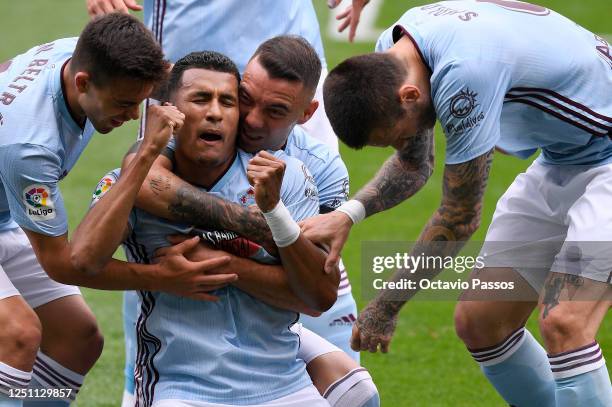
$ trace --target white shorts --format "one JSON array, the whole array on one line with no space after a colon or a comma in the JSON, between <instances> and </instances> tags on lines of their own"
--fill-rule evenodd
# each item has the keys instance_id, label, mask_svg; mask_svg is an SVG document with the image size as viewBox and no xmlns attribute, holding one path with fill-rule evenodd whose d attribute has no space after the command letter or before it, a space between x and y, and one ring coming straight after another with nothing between
<instances>
[{"instance_id":1,"label":"white shorts","mask_svg":"<svg viewBox=\"0 0 612 407\"><path fill-rule=\"evenodd\" d=\"M319 102L319 106L311 118L305 123L300 126L306 130L308 134L322 142L331 148L332 150L337 152L339 149L338 139L332 128L328 118L327 117L325 111L323 97L323 84L327 74L327 70L323 69L321 75L315 94L314 98Z\"/></svg>"},{"instance_id":2,"label":"white shorts","mask_svg":"<svg viewBox=\"0 0 612 407\"><path fill-rule=\"evenodd\" d=\"M342 352L342 350L315 333L306 328L300 323L296 323L289 329L298 335L300 339L299 350L298 348L297 358L303 360L307 365L314 359L322 355L333 352Z\"/></svg>"},{"instance_id":3,"label":"white shorts","mask_svg":"<svg viewBox=\"0 0 612 407\"><path fill-rule=\"evenodd\" d=\"M519 175L498 202L481 254L485 257L485 267L513 267L533 287L539 292L549 272L563 273L577 275L596 281L610 283L612 278L612 164L595 167L547 165L536 161L523 173Z\"/></svg>"},{"instance_id":4,"label":"white shorts","mask_svg":"<svg viewBox=\"0 0 612 407\"><path fill-rule=\"evenodd\" d=\"M330 407L329 403L319 394L315 387L312 384L297 392L263 404L244 406L245 407ZM233 405L208 403L199 401L179 400L170 399L159 401L153 404L153 407L231 407Z\"/></svg>"},{"instance_id":5,"label":"white shorts","mask_svg":"<svg viewBox=\"0 0 612 407\"><path fill-rule=\"evenodd\" d=\"M61 284L52 280L42 268L38 261L27 237L21 228L4 231L0 231L0 300L17 295L21 295L31 308L36 308L59 298L71 295L80 295L80 291L77 287Z\"/></svg>"}]
</instances>

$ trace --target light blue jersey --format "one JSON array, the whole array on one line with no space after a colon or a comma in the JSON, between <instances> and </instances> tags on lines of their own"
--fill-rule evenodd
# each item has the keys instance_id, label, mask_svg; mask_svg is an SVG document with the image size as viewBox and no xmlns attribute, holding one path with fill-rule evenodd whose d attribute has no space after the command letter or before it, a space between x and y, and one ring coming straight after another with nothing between
<instances>
[{"instance_id":1,"label":"light blue jersey","mask_svg":"<svg viewBox=\"0 0 612 407\"><path fill-rule=\"evenodd\" d=\"M325 67L325 60L317 17L311 0L259 0L253 1L233 0L144 0L144 22L155 35L162 47L167 58L174 62L193 51L213 50L225 54L235 62L242 74L250 58L259 45L266 40L279 35L288 34L299 35L305 38L315 49Z\"/></svg>"},{"instance_id":2,"label":"light blue jersey","mask_svg":"<svg viewBox=\"0 0 612 407\"><path fill-rule=\"evenodd\" d=\"M431 93L436 112L447 138L446 162L450 164L465 162L485 153L496 146L506 152L526 159L540 148L543 162L553 164L599 165L612 162L612 60L609 44L603 39L564 17L546 8L521 2L493 1L447 1L414 8L407 12L378 39L376 51L388 50L402 35L409 35L431 73Z\"/></svg>"},{"instance_id":3,"label":"light blue jersey","mask_svg":"<svg viewBox=\"0 0 612 407\"><path fill-rule=\"evenodd\" d=\"M83 130L72 118L67 106L61 83L62 69L73 53L78 38L67 38L38 46L0 65L0 231L21 227L44 235L57 236L67 232L67 217L58 183L71 169L94 133L94 127L87 121Z\"/></svg>"},{"instance_id":4,"label":"light blue jersey","mask_svg":"<svg viewBox=\"0 0 612 407\"><path fill-rule=\"evenodd\" d=\"M327 213L334 210L348 199L349 193L349 179L347 169L338 152L333 150L324 143L311 136L299 126L295 126L289 136L284 150L288 155L297 158L305 164L313 177L319 193L320 213ZM338 297L351 293L351 287L346 270L342 262L340 266L341 278L338 290ZM326 335L325 329L314 327L308 323L304 323L308 328L329 340L329 335ZM351 312L341 316L349 318L349 329L352 328ZM349 349L348 341L343 341L343 349ZM354 304L354 300L350 299L351 304Z\"/></svg>"},{"instance_id":5,"label":"light blue jersey","mask_svg":"<svg viewBox=\"0 0 612 407\"><path fill-rule=\"evenodd\" d=\"M303 362L296 360L299 338L288 329L297 319L298 314L267 305L233 286L212 292L221 299L217 302L197 301L157 292L140 292L140 316L137 323L136 395L146 406L163 399L182 399L234 405L260 404L300 390L311 383ZM131 234L124 244L130 262L149 263L156 248L168 246L166 235L191 233L195 230L188 225L171 223L135 208L130 215ZM281 198L296 221L315 215L319 206L316 187L304 164L282 152L275 152L275 156L284 160L287 164L281 190ZM254 192L247 179L246 170L251 154L239 152L228 170L208 192L248 207L254 203ZM235 236L231 232L209 231L203 234L210 243L234 240ZM117 172L106 176L96 188L95 197L101 196L117 178ZM252 259L268 262L273 258L258 247L247 249Z\"/></svg>"}]
</instances>

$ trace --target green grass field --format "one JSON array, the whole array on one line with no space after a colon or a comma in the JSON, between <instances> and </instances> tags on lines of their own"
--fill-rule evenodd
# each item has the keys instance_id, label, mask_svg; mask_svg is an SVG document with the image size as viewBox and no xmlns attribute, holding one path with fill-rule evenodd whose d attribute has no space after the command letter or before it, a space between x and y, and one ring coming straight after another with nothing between
<instances>
[{"instance_id":1,"label":"green grass field","mask_svg":"<svg viewBox=\"0 0 612 407\"><path fill-rule=\"evenodd\" d=\"M460 341L455 337L452 318L454 303L415 301L406 306L402 312L389 355L363 354L363 363L370 371L380 390L383 407L425 406L504 406L503 401L486 381ZM18 2L3 0L0 15L0 62L35 45L58 38L77 35L87 21L84 0L33 0ZM413 198L394 209L371 218L354 229L343 255L352 279L354 294L361 309L365 304L360 292L360 253L362 241L413 241L438 204L441 193L441 178L444 153L444 140L438 127L436 137L436 171L426 187ZM84 289L84 295L97 316L106 340L103 355L88 376L78 401L78 406L115 406L119 404L123 385L123 338L121 316L121 294L117 292L103 292ZM85 213L93 189L100 177L108 170L120 165L121 157L135 138L137 124L133 123L106 135L97 135L62 186L72 229L76 226ZM558 11L596 33L610 34L610 0L541 0L537 3ZM483 225L472 240L482 240L497 200L518 173L525 169L529 162L503 156L496 156L484 204ZM342 154L351 175L351 189L354 193L372 176L391 151L379 149L352 151L343 146ZM326 39L326 53L330 69L345 57L373 50L373 43L351 43ZM406 9L428 2L387 0L382 5L375 25L381 29L391 25ZM607 317L597 338L608 356L612 356L612 318ZM314 0L325 34L329 14L323 0ZM537 327L532 319L528 324L533 333L537 333Z\"/></svg>"}]
</instances>

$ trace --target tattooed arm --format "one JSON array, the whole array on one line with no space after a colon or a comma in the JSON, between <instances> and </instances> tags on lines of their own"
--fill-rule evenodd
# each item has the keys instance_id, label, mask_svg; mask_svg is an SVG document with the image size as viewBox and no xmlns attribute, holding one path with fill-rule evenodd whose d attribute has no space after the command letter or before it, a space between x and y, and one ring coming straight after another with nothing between
<instances>
[{"instance_id":1,"label":"tattooed arm","mask_svg":"<svg viewBox=\"0 0 612 407\"><path fill-rule=\"evenodd\" d=\"M441 203L422 231L411 254L429 256L454 256L459 252L463 245L479 227L483 197L493 156L493 149L485 154L465 163L460 164L446 165L443 184L443 195ZM395 328L397 316L401 308L418 290L406 291L384 290L361 312L356 327L353 331L352 346L354 350L369 350L374 353L380 345L382 351L386 353ZM402 269L396 271L390 281L433 279L442 269L421 269L415 271Z\"/></svg>"},{"instance_id":2,"label":"tattooed arm","mask_svg":"<svg viewBox=\"0 0 612 407\"><path fill-rule=\"evenodd\" d=\"M411 143L405 146L402 150L397 152L386 161L374 178L353 197L362 203L366 210L366 216L370 216L376 213L392 208L412 196L423 187L433 172L434 158L434 149L433 128L416 135Z\"/></svg>"},{"instance_id":3,"label":"tattooed arm","mask_svg":"<svg viewBox=\"0 0 612 407\"><path fill-rule=\"evenodd\" d=\"M198 227L207 229L230 230L255 242L262 246L271 254L276 255L278 252L266 222L261 213L256 207L246 208L200 190L177 176L171 170L173 165L169 153L159 157L150 170L136 200L136 206L159 217L194 225ZM131 149L123 160L123 167L127 166L135 156Z\"/></svg>"}]
</instances>

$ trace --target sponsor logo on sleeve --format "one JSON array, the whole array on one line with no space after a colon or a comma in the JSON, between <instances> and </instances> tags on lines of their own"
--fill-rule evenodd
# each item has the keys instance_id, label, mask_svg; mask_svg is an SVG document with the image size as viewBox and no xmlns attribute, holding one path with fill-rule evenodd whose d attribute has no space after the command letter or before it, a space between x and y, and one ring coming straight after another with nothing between
<instances>
[{"instance_id":1,"label":"sponsor logo on sleeve","mask_svg":"<svg viewBox=\"0 0 612 407\"><path fill-rule=\"evenodd\" d=\"M48 186L40 184L34 184L25 188L23 192L23 199L28 217L34 221L44 221L53 219L56 217L56 213L53 202L51 198L51 192Z\"/></svg>"},{"instance_id":2,"label":"sponsor logo on sleeve","mask_svg":"<svg viewBox=\"0 0 612 407\"><path fill-rule=\"evenodd\" d=\"M102 178L96 187L93 193L91 205L93 205L99 201L110 189L117 181L116 176L108 175Z\"/></svg>"},{"instance_id":3,"label":"sponsor logo on sleeve","mask_svg":"<svg viewBox=\"0 0 612 407\"><path fill-rule=\"evenodd\" d=\"M478 126L485 116L484 112L476 108L480 106L477 102L478 93L472 91L467 87L451 98L449 110L452 117L451 119L453 122L446 125L446 131L450 134L461 134ZM452 118L456 119L458 120L452 120Z\"/></svg>"}]
</instances>

